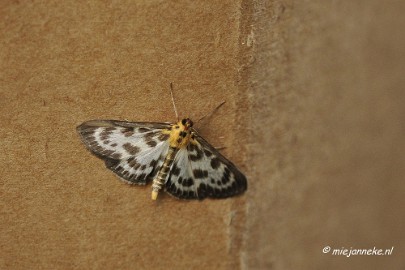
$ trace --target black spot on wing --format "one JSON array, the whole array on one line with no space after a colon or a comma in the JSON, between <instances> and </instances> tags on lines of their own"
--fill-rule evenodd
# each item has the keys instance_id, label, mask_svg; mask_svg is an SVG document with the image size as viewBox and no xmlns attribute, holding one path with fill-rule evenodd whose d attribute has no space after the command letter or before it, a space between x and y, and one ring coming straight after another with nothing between
<instances>
[{"instance_id":1,"label":"black spot on wing","mask_svg":"<svg viewBox=\"0 0 405 270\"><path fill-rule=\"evenodd\" d=\"M171 170L171 174L175 176L179 176L181 170L177 165L175 162L172 166Z\"/></svg>"},{"instance_id":2,"label":"black spot on wing","mask_svg":"<svg viewBox=\"0 0 405 270\"><path fill-rule=\"evenodd\" d=\"M175 184L169 181L167 181L165 185L165 188L166 192L167 192L178 198L181 198L183 193L183 191L181 189L177 188Z\"/></svg>"},{"instance_id":3,"label":"black spot on wing","mask_svg":"<svg viewBox=\"0 0 405 270\"><path fill-rule=\"evenodd\" d=\"M109 158L110 159L117 159L117 160L121 158L121 154L113 150L107 149L101 146L96 143L93 143L89 145L86 145L89 150L95 155L100 158L104 160Z\"/></svg>"},{"instance_id":4,"label":"black spot on wing","mask_svg":"<svg viewBox=\"0 0 405 270\"><path fill-rule=\"evenodd\" d=\"M112 131L116 128L112 127L107 127L109 128L104 128L102 132L100 134L100 136L99 134L101 140L103 141L108 139L112 133Z\"/></svg>"},{"instance_id":5,"label":"black spot on wing","mask_svg":"<svg viewBox=\"0 0 405 270\"><path fill-rule=\"evenodd\" d=\"M119 153L114 153L110 155L112 156L111 157L114 159L118 159L116 160L121 159L121 154Z\"/></svg>"},{"instance_id":6,"label":"black spot on wing","mask_svg":"<svg viewBox=\"0 0 405 270\"><path fill-rule=\"evenodd\" d=\"M201 183L198 189L197 190L198 198L201 199L206 198L208 195L208 187L205 183Z\"/></svg>"},{"instance_id":7,"label":"black spot on wing","mask_svg":"<svg viewBox=\"0 0 405 270\"><path fill-rule=\"evenodd\" d=\"M184 179L181 184L186 187L190 187L194 185L194 180L191 178L186 178L188 179Z\"/></svg>"},{"instance_id":8,"label":"black spot on wing","mask_svg":"<svg viewBox=\"0 0 405 270\"><path fill-rule=\"evenodd\" d=\"M150 131L150 129L142 127L138 128L138 130L139 133L144 133Z\"/></svg>"},{"instance_id":9,"label":"black spot on wing","mask_svg":"<svg viewBox=\"0 0 405 270\"><path fill-rule=\"evenodd\" d=\"M155 147L157 144L157 143L154 139L156 135L157 134L153 132L149 132L144 135L144 140L147 145L151 147Z\"/></svg>"},{"instance_id":10,"label":"black spot on wing","mask_svg":"<svg viewBox=\"0 0 405 270\"><path fill-rule=\"evenodd\" d=\"M85 123L82 124L76 127L77 132L83 137L81 138L86 138L86 140L90 140L90 136L92 136L94 140L95 139L94 136L95 131L100 127L97 127L89 126Z\"/></svg>"},{"instance_id":11,"label":"black spot on wing","mask_svg":"<svg viewBox=\"0 0 405 270\"><path fill-rule=\"evenodd\" d=\"M107 158L104 159L106 167L110 169L113 168L114 168L118 165L120 161L115 159Z\"/></svg>"},{"instance_id":12,"label":"black spot on wing","mask_svg":"<svg viewBox=\"0 0 405 270\"><path fill-rule=\"evenodd\" d=\"M200 147L197 146L192 143L191 142L188 146L189 154L189 159L192 161L197 161L203 158L203 152ZM196 153L193 153L194 152Z\"/></svg>"},{"instance_id":13,"label":"black spot on wing","mask_svg":"<svg viewBox=\"0 0 405 270\"><path fill-rule=\"evenodd\" d=\"M157 137L159 141L165 141L169 138L169 134L164 134L162 133Z\"/></svg>"},{"instance_id":14,"label":"black spot on wing","mask_svg":"<svg viewBox=\"0 0 405 270\"><path fill-rule=\"evenodd\" d=\"M219 167L221 163L219 159L220 158L215 157L211 160L210 164L212 168L212 169L216 169L219 168Z\"/></svg>"},{"instance_id":15,"label":"black spot on wing","mask_svg":"<svg viewBox=\"0 0 405 270\"><path fill-rule=\"evenodd\" d=\"M188 150L191 152L195 151L197 148L196 144L190 143L188 146Z\"/></svg>"},{"instance_id":16,"label":"black spot on wing","mask_svg":"<svg viewBox=\"0 0 405 270\"><path fill-rule=\"evenodd\" d=\"M151 147L155 147L157 144L157 142L153 140L149 140L151 141L147 141L147 145Z\"/></svg>"},{"instance_id":17,"label":"black spot on wing","mask_svg":"<svg viewBox=\"0 0 405 270\"><path fill-rule=\"evenodd\" d=\"M207 178L208 176L208 171L199 169L194 169L193 172L193 174L196 179Z\"/></svg>"},{"instance_id":18,"label":"black spot on wing","mask_svg":"<svg viewBox=\"0 0 405 270\"><path fill-rule=\"evenodd\" d=\"M123 127L121 128L121 132L125 137L129 137L133 135L134 133L134 128L132 127Z\"/></svg>"},{"instance_id":19,"label":"black spot on wing","mask_svg":"<svg viewBox=\"0 0 405 270\"><path fill-rule=\"evenodd\" d=\"M89 134L86 134L85 138L87 143L89 144L93 143L97 143L96 140L96 139L93 133Z\"/></svg>"},{"instance_id":20,"label":"black spot on wing","mask_svg":"<svg viewBox=\"0 0 405 270\"><path fill-rule=\"evenodd\" d=\"M143 173L141 174L137 177L137 180L140 182L146 182L146 177L148 176L144 173Z\"/></svg>"},{"instance_id":21,"label":"black spot on wing","mask_svg":"<svg viewBox=\"0 0 405 270\"><path fill-rule=\"evenodd\" d=\"M156 134L155 132L149 132L144 135L145 142L147 142L153 140L155 139L153 138L157 135Z\"/></svg>"},{"instance_id":22,"label":"black spot on wing","mask_svg":"<svg viewBox=\"0 0 405 270\"><path fill-rule=\"evenodd\" d=\"M228 167L225 167L223 175L221 179L221 184L225 185L226 184L230 181L230 169L229 171Z\"/></svg>"},{"instance_id":23,"label":"black spot on wing","mask_svg":"<svg viewBox=\"0 0 405 270\"><path fill-rule=\"evenodd\" d=\"M212 152L206 149L204 149L204 153L207 157L211 157L212 156Z\"/></svg>"},{"instance_id":24,"label":"black spot on wing","mask_svg":"<svg viewBox=\"0 0 405 270\"><path fill-rule=\"evenodd\" d=\"M157 160L154 159L153 161L152 159L150 163L149 166L154 167L157 165Z\"/></svg>"},{"instance_id":25,"label":"black spot on wing","mask_svg":"<svg viewBox=\"0 0 405 270\"><path fill-rule=\"evenodd\" d=\"M190 190L186 191L184 191L182 197L180 198L185 199L193 199L197 198L195 192Z\"/></svg>"},{"instance_id":26,"label":"black spot on wing","mask_svg":"<svg viewBox=\"0 0 405 270\"><path fill-rule=\"evenodd\" d=\"M131 157L127 159L127 161L128 165L134 169L135 170L136 170L142 165L134 158L136 157Z\"/></svg>"},{"instance_id":27,"label":"black spot on wing","mask_svg":"<svg viewBox=\"0 0 405 270\"><path fill-rule=\"evenodd\" d=\"M124 145L123 143L123 147L127 152L127 153L131 155L135 155L139 153L140 152L140 148L136 146L131 144L132 143L125 143Z\"/></svg>"}]
</instances>

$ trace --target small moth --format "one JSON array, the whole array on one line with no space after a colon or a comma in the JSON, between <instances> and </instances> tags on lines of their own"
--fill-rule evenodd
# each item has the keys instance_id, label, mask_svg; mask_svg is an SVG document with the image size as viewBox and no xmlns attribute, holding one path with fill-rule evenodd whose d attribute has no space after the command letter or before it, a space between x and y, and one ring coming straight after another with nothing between
<instances>
[{"instance_id":1,"label":"small moth","mask_svg":"<svg viewBox=\"0 0 405 270\"><path fill-rule=\"evenodd\" d=\"M185 199L226 198L243 193L247 188L247 179L235 166L199 135L193 127L193 122L187 117L175 123L139 122L133 122L110 120L92 120L85 122L77 127L77 131L88 150L98 157L105 161L105 165L127 183L144 185L153 180L152 187L152 200L156 200L161 189L178 198ZM177 119L178 115L173 97L173 93L171 90L172 99Z\"/></svg>"}]
</instances>

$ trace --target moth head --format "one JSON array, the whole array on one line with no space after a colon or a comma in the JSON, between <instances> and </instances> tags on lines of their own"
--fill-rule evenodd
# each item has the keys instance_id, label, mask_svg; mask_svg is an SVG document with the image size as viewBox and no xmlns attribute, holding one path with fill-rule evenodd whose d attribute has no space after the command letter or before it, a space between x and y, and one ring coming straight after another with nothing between
<instances>
[{"instance_id":1,"label":"moth head","mask_svg":"<svg viewBox=\"0 0 405 270\"><path fill-rule=\"evenodd\" d=\"M188 118L184 118L176 124L171 127L170 132L170 139L169 137L170 145L171 147L180 148L186 147L188 144L190 140L190 135L192 132L191 127L193 126L193 122Z\"/></svg>"},{"instance_id":2,"label":"moth head","mask_svg":"<svg viewBox=\"0 0 405 270\"><path fill-rule=\"evenodd\" d=\"M183 125L185 130L187 130L193 126L193 122L188 118L185 118L181 120L181 124Z\"/></svg>"}]
</instances>

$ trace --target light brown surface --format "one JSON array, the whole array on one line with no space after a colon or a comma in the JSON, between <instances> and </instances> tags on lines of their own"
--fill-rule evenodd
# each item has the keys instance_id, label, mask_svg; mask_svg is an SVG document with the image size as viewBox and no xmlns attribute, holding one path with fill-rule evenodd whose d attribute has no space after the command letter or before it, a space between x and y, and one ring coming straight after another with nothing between
<instances>
[{"instance_id":1,"label":"light brown surface","mask_svg":"<svg viewBox=\"0 0 405 270\"><path fill-rule=\"evenodd\" d=\"M90 4L54 1L27 3L3 3L1 10L1 141L2 157L0 269L155 269L167 267L174 269L200 268L211 269L238 268L241 230L244 213L244 197L228 200L180 201L163 194L158 202L151 201L151 187L132 187L121 182L105 168L103 162L91 155L80 142L75 127L83 121L93 119L129 119L135 121L176 121L169 93L169 81L174 83L175 96L180 115L196 119L211 111L223 100L227 101L226 105L200 129L202 135L215 146L228 146L224 153L245 171L244 157L236 154L242 149L232 143L240 126L233 124L236 117L236 104L240 98L235 82L238 60L238 6L231 1L221 1L206 3L187 2L175 4L162 1L94 2Z\"/></svg>"},{"instance_id":2,"label":"light brown surface","mask_svg":"<svg viewBox=\"0 0 405 270\"><path fill-rule=\"evenodd\" d=\"M404 4L394 1L272 1L268 4L258 3L255 9L254 30L257 48L249 82L252 90L254 136L262 147L253 147L249 162L257 165L252 172L250 189L248 195L247 265L252 269L404 269L405 227L404 152L405 82L404 69L405 63ZM391 256L336 256L321 253L326 246L336 249L374 249L394 248Z\"/></svg>"},{"instance_id":3,"label":"light brown surface","mask_svg":"<svg viewBox=\"0 0 405 270\"><path fill-rule=\"evenodd\" d=\"M314 1L191 1L174 4L163 1L92 2L88 4L56 1L38 2L5 2L0 5L0 173L0 269L321 269L404 269L404 197L404 78L403 73L405 40L401 36L404 26L401 3L372 0L353 3ZM248 175L249 187L245 195L234 199L197 202L179 201L165 194L157 203L150 201L150 187L132 187L121 182L84 148L75 132L75 126L88 119L125 119L137 121L175 121L168 90L169 82L174 82L176 102L181 115L197 119L226 99L226 105L199 129L202 135L215 146L226 146L224 153ZM325 246L336 248L394 248L392 256L358 256L349 258L321 253Z\"/></svg>"}]
</instances>

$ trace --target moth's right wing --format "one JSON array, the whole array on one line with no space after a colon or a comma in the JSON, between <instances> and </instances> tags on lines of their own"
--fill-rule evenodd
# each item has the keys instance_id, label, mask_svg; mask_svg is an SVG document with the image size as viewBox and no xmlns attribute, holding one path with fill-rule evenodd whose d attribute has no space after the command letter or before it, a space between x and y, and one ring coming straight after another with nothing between
<instances>
[{"instance_id":1,"label":"moth's right wing","mask_svg":"<svg viewBox=\"0 0 405 270\"><path fill-rule=\"evenodd\" d=\"M171 125L168 123L132 122L108 120L91 120L84 123L77 127L78 132L87 149L95 155L105 161L106 167L118 175L124 181L131 184L146 184L156 175L164 160L169 148L168 135L168 131Z\"/></svg>"},{"instance_id":2,"label":"moth's right wing","mask_svg":"<svg viewBox=\"0 0 405 270\"><path fill-rule=\"evenodd\" d=\"M195 141L193 141L185 148L180 149L177 154L172 165L169 176L165 184L165 190L172 195L179 198L184 199L224 198L238 195L246 191L247 187L247 182L246 178L232 162L227 159L211 145L195 132Z\"/></svg>"}]
</instances>

